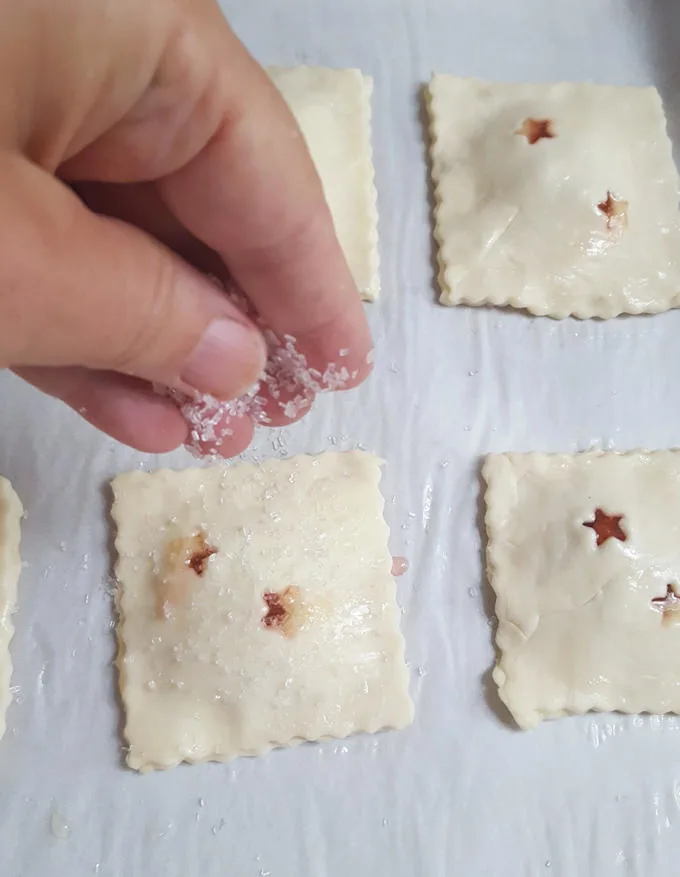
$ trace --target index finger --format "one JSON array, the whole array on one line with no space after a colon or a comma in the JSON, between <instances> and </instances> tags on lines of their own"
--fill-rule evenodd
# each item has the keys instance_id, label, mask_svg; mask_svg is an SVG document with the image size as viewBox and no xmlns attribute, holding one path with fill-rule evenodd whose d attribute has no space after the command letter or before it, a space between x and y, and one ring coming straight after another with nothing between
<instances>
[{"instance_id":1,"label":"index finger","mask_svg":"<svg viewBox=\"0 0 680 877\"><path fill-rule=\"evenodd\" d=\"M213 138L191 162L159 183L165 199L179 220L197 237L219 253L265 322L281 340L292 335L297 350L304 354L310 366L324 374L330 364L338 365L347 377L343 384L349 387L361 382L371 369L372 341L360 297L339 243L317 172L296 122L272 81L225 24L217 43L221 57L216 60L218 98L221 103L221 121ZM226 61L221 71L218 61Z\"/></svg>"}]
</instances>

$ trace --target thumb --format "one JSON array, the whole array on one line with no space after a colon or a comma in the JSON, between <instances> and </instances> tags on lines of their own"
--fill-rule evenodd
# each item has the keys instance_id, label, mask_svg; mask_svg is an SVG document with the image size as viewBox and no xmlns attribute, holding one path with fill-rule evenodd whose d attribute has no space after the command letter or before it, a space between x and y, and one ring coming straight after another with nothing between
<instances>
[{"instance_id":1,"label":"thumb","mask_svg":"<svg viewBox=\"0 0 680 877\"><path fill-rule=\"evenodd\" d=\"M258 329L206 278L135 227L91 213L66 186L26 160L0 152L0 239L3 243L3 257L0 266L0 367L76 365L117 371L185 390L189 388L232 399L254 383L265 364L265 343Z\"/></svg>"}]
</instances>

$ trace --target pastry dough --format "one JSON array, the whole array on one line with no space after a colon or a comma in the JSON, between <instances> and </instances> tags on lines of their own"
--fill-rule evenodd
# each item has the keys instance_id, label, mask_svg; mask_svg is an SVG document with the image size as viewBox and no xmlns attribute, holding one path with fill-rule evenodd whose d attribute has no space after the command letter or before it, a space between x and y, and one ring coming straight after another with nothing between
<instances>
[{"instance_id":1,"label":"pastry dough","mask_svg":"<svg viewBox=\"0 0 680 877\"><path fill-rule=\"evenodd\" d=\"M493 674L501 696L520 726L528 729L544 719L593 710L660 713L680 712L680 453L680 451L591 452L575 455L505 454L488 456L485 463L489 578L497 598L499 660Z\"/></svg>"},{"instance_id":2,"label":"pastry dough","mask_svg":"<svg viewBox=\"0 0 680 877\"><path fill-rule=\"evenodd\" d=\"M320 175L339 239L359 290L365 300L372 301L378 297L380 289L377 222L378 218L371 141L371 104L372 80L357 70L337 70L304 66L290 69L273 67L267 70L296 117Z\"/></svg>"},{"instance_id":3,"label":"pastry dough","mask_svg":"<svg viewBox=\"0 0 680 877\"><path fill-rule=\"evenodd\" d=\"M227 760L239 755L258 755L276 746L405 726L413 719L403 641L379 487L380 461L368 454L354 452L185 471L132 472L115 478L113 516L118 528L117 538L120 623L118 628L120 684L125 708L129 766L141 770L170 767L182 761Z\"/></svg>"},{"instance_id":4,"label":"pastry dough","mask_svg":"<svg viewBox=\"0 0 680 877\"><path fill-rule=\"evenodd\" d=\"M7 479L0 477L0 739L3 735L6 727L5 718L7 708L11 700L10 687L12 667L9 647L14 631L11 616L17 600L17 588L21 567L19 550L20 542L20 523L23 512L21 502Z\"/></svg>"},{"instance_id":5,"label":"pastry dough","mask_svg":"<svg viewBox=\"0 0 680 877\"><path fill-rule=\"evenodd\" d=\"M435 74L429 86L432 145L432 172L436 186L435 233L439 246L441 300L444 304L509 305L541 315L609 318L621 313L656 313L680 304L680 228L678 220L678 176L672 157L661 100L655 89L562 83L547 85L510 85Z\"/></svg>"}]
</instances>

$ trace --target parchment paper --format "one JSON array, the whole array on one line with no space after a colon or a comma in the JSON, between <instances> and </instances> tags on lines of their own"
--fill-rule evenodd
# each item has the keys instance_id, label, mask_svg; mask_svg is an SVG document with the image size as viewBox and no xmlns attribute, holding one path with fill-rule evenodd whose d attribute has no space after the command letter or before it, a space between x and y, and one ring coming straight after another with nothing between
<instances>
[{"instance_id":1,"label":"parchment paper","mask_svg":"<svg viewBox=\"0 0 680 877\"><path fill-rule=\"evenodd\" d=\"M155 877L458 877L672 875L680 858L680 719L592 716L549 723L528 734L512 729L488 679L494 655L478 525L479 459L487 451L659 447L680 445L680 313L593 323L557 322L493 310L445 309L436 305L420 89L433 70L511 80L580 80L659 85L670 108L672 132L680 131L680 5L615 0L232 0L224 5L234 26L263 63L357 66L375 78L374 141L379 202L383 298L369 311L378 344L374 378L360 391L321 400L306 421L287 430L261 433L250 457L363 446L387 458L384 482L393 553L407 555L411 569L398 583L417 717L411 730L279 751L262 758L140 776L122 767L113 655L107 478L128 468L197 465L184 451L159 459L129 451L99 435L59 404L41 397L7 375L0 377L0 471L12 479L28 512L22 547L25 560L13 647L15 696L0 750L0 874L7 877L81 877L92 874Z\"/></svg>"}]
</instances>

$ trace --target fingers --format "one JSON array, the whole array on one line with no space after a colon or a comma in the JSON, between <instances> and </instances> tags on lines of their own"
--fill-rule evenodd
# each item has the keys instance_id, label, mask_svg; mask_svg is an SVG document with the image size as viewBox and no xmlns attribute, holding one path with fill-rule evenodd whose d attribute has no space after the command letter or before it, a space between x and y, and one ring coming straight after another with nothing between
<instances>
[{"instance_id":1,"label":"fingers","mask_svg":"<svg viewBox=\"0 0 680 877\"><path fill-rule=\"evenodd\" d=\"M142 230L173 251L187 262L205 274L216 276L222 281L226 280L227 274L225 266L218 254L188 232L170 210L161 197L155 183L120 184L111 183L85 182L72 184L72 188L89 209L99 214L121 220Z\"/></svg>"},{"instance_id":2,"label":"fingers","mask_svg":"<svg viewBox=\"0 0 680 877\"><path fill-rule=\"evenodd\" d=\"M177 400L182 415L189 428L189 433L186 443L187 448L196 456L203 457L208 455L224 457L231 457L245 450L252 440L254 429L253 423L249 415L235 412L234 407L216 401L210 397L202 397L197 399Z\"/></svg>"},{"instance_id":3,"label":"fingers","mask_svg":"<svg viewBox=\"0 0 680 877\"><path fill-rule=\"evenodd\" d=\"M249 417L244 416L236 418L229 418L228 422L216 426L214 439L200 436L190 437L186 447L198 457L215 457L228 458L236 456L244 451L249 446L253 439L254 427Z\"/></svg>"},{"instance_id":4,"label":"fingers","mask_svg":"<svg viewBox=\"0 0 680 877\"><path fill-rule=\"evenodd\" d=\"M172 402L155 394L149 385L137 379L111 373L90 371L80 368L30 368L16 369L17 374L38 389L63 401L94 426L121 442L143 452L162 453L172 450L184 442L188 432L187 425Z\"/></svg>"},{"instance_id":5,"label":"fingers","mask_svg":"<svg viewBox=\"0 0 680 877\"><path fill-rule=\"evenodd\" d=\"M154 184L106 184L89 182L77 184L73 187L81 199L94 211L132 224L155 237L201 271L216 277L228 288L236 292L233 281L220 257L216 253L190 234L180 223L161 198ZM276 388L276 398L270 397L266 383L261 386L260 394L264 399L264 421L267 425L276 426L289 424L301 418L311 407L313 395L298 386L293 392L280 386ZM239 307L244 313L248 313L248 303L241 292L239 299ZM290 386L293 377L288 369L282 382Z\"/></svg>"},{"instance_id":6,"label":"fingers","mask_svg":"<svg viewBox=\"0 0 680 877\"><path fill-rule=\"evenodd\" d=\"M222 93L223 118L218 130L196 157L158 183L160 191L180 221L197 237L222 256L232 274L264 319L280 338L290 334L313 367L322 372L342 355L347 375L345 386L351 386L363 379L371 368L367 360L372 346L362 304L340 247L318 177L296 123L274 85L225 25L215 63L217 86Z\"/></svg>"},{"instance_id":7,"label":"fingers","mask_svg":"<svg viewBox=\"0 0 680 877\"><path fill-rule=\"evenodd\" d=\"M27 368L14 370L19 376L38 389L64 402L95 427L121 442L145 453L166 453L185 443L198 454L214 453L224 457L232 457L244 451L252 440L253 426L247 418L232 419L226 432L222 429L218 438L214 439L191 434L193 425L187 422L174 402L155 393L148 384L137 379L109 372L95 372L80 368Z\"/></svg>"},{"instance_id":8,"label":"fingers","mask_svg":"<svg viewBox=\"0 0 680 877\"><path fill-rule=\"evenodd\" d=\"M122 223L92 214L65 186L23 159L0 154L0 189L3 193L0 229L4 255L0 271L0 366L80 365L99 370L113 370L170 386L207 392L222 398L233 398L251 386L263 369L265 351L263 339L255 327L213 284L144 233Z\"/></svg>"}]
</instances>

